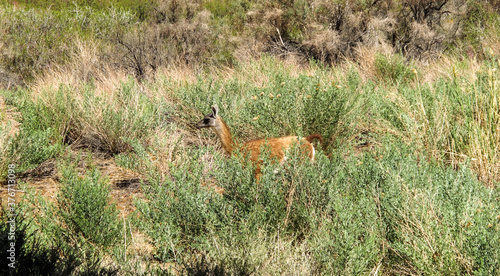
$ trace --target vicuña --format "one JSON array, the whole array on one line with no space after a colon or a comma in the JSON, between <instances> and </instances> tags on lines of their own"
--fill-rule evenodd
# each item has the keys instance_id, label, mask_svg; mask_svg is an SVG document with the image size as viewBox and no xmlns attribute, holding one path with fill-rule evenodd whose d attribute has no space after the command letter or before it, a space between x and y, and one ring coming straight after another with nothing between
<instances>
[{"instance_id":1,"label":"vicu\u00f1a","mask_svg":"<svg viewBox=\"0 0 500 276\"><path fill-rule=\"evenodd\" d=\"M229 128L219 115L218 105L214 105L212 108L212 113L205 115L203 119L196 124L197 129L204 128L212 128L220 140L223 148L230 156L235 149L240 149L241 153L249 155L250 160L256 164L256 176L259 180L261 173L259 157L261 153L261 149L267 146L270 150L270 158L273 160L278 160L281 165L286 159L286 153L294 144L299 145L302 153L312 161L315 159L315 148L311 142L315 139L323 140L320 134L313 134L309 136L301 138L297 136L288 136L276 138L269 138L253 140L243 143L241 146L235 143L233 139Z\"/></svg>"}]
</instances>

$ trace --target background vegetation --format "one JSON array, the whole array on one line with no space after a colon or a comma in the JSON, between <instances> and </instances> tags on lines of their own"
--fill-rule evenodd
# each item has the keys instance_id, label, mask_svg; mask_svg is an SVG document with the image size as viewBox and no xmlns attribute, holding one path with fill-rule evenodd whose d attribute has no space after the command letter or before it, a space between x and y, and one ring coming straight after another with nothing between
<instances>
[{"instance_id":1,"label":"background vegetation","mask_svg":"<svg viewBox=\"0 0 500 276\"><path fill-rule=\"evenodd\" d=\"M16 229L16 269L7 268L7 250L0 251L2 274L37 275L99 274L148 275L166 274L228 275L273 274L382 275L458 274L495 275L500 273L500 196L498 185L500 170L500 22L498 1L455 0L313 1L135 1L0 1L0 18L0 96L0 181L5 182L8 164L15 164L18 183ZM224 156L214 133L192 127L216 103L237 140L318 133L324 137L314 163L304 162L293 149L286 164L277 167L265 155L262 179L256 184L252 165L238 156ZM2 194L0 244L8 246L9 215L5 190Z\"/></svg>"}]
</instances>

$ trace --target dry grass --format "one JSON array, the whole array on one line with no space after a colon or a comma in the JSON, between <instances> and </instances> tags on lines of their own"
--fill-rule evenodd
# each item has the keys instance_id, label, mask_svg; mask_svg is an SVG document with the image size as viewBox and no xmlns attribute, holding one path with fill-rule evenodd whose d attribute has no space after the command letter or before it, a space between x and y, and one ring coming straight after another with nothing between
<instances>
[{"instance_id":1,"label":"dry grass","mask_svg":"<svg viewBox=\"0 0 500 276\"><path fill-rule=\"evenodd\" d=\"M0 145L4 145L7 139L12 137L19 132L19 127L20 123L17 120L20 116L19 112L15 112L15 108L6 105L4 97L0 96L0 129L2 129L2 134L0 139L2 139Z\"/></svg>"},{"instance_id":2,"label":"dry grass","mask_svg":"<svg viewBox=\"0 0 500 276\"><path fill-rule=\"evenodd\" d=\"M90 81L95 85L95 89L99 96L105 96L112 95L121 84L129 79L129 75L124 71L118 69L104 62L100 56L97 43L92 41L86 41L78 40L74 43L78 46L71 56L72 63L64 65L56 65L47 70L36 75L34 80L30 86L30 90L36 95L48 90L55 90L62 85L78 88L87 85Z\"/></svg>"},{"instance_id":3,"label":"dry grass","mask_svg":"<svg viewBox=\"0 0 500 276\"><path fill-rule=\"evenodd\" d=\"M229 274L236 273L240 268L235 266L234 260L245 260L245 266L254 268L252 272L261 275L315 275L316 264L309 245L305 242L299 242L294 239L282 238L279 233L271 236L267 233L260 231L259 232L246 235L244 243L246 244L244 251L240 246L234 247L228 240L219 240L213 239L212 245L217 253L213 256L215 263L225 266Z\"/></svg>"},{"instance_id":4,"label":"dry grass","mask_svg":"<svg viewBox=\"0 0 500 276\"><path fill-rule=\"evenodd\" d=\"M477 173L480 180L489 185L499 180L500 157L498 153L498 148L500 144L500 137L498 125L500 107L497 92L499 79L497 69L490 67L483 62L475 59L464 59L460 57L444 56L431 63L415 63L420 73L412 84L414 88L413 95L403 94L397 86L388 87L381 91L381 96L396 104L400 111L399 115L404 124L404 129L398 130L388 127L387 131L395 133L420 149L428 152L437 159L451 164L454 168L469 160L473 169ZM458 91L447 91L445 87L438 85L439 82L459 82ZM481 80L477 77L487 75L487 80ZM430 95L422 95L425 91L430 88ZM467 134L457 137L457 131ZM458 111L471 109L473 116L467 111ZM430 104L426 96L432 99Z\"/></svg>"},{"instance_id":5,"label":"dry grass","mask_svg":"<svg viewBox=\"0 0 500 276\"><path fill-rule=\"evenodd\" d=\"M462 78L470 82L474 82L476 80L477 74L481 70L482 62L474 58L467 59L450 55L443 55L431 62L422 63L419 67L419 72L421 72L421 77L418 81L422 83L430 84L440 78L453 79L457 77Z\"/></svg>"},{"instance_id":6,"label":"dry grass","mask_svg":"<svg viewBox=\"0 0 500 276\"><path fill-rule=\"evenodd\" d=\"M11 141L19 131L20 123L16 120L19 120L20 115L14 108L9 106L5 104L5 99L0 95L0 183L4 181L3 177L2 177L7 170L8 162L7 158L8 154L8 146Z\"/></svg>"},{"instance_id":7,"label":"dry grass","mask_svg":"<svg viewBox=\"0 0 500 276\"><path fill-rule=\"evenodd\" d=\"M500 79L498 70L495 68L488 70L488 82L486 90L486 95L479 87L473 86L471 95L477 100L473 110L475 115L470 133L470 138L472 142L470 147L469 154L473 159L472 165L479 173L480 179L488 184L493 185L494 181L500 181L500 153L499 149L500 145L500 96L497 92L500 87ZM498 60L498 65L500 65L500 60Z\"/></svg>"},{"instance_id":8,"label":"dry grass","mask_svg":"<svg viewBox=\"0 0 500 276\"><path fill-rule=\"evenodd\" d=\"M30 87L30 92L33 102L41 104L54 112L54 121L59 123L59 132L63 137L63 139L71 144L103 150L112 153L127 151L130 147L122 140L122 136L127 133L133 135L137 132L145 133L149 125L148 121L142 122L146 125L138 125L155 111L150 109L155 101L148 87L134 82L123 72L113 70L109 67L100 65L93 45L79 44L80 46L75 63L71 66L66 66L55 68L37 77L35 82ZM165 99L160 99L161 102L166 102Z\"/></svg>"},{"instance_id":9,"label":"dry grass","mask_svg":"<svg viewBox=\"0 0 500 276\"><path fill-rule=\"evenodd\" d=\"M198 139L191 133L181 128L173 126L168 129L159 129L153 133L147 143L150 147L150 151L148 154L148 162L147 166L143 168L145 172L152 169L162 175L160 176L164 179L170 176L171 170L178 166L180 166L188 160L187 151L188 148L200 143Z\"/></svg>"},{"instance_id":10,"label":"dry grass","mask_svg":"<svg viewBox=\"0 0 500 276\"><path fill-rule=\"evenodd\" d=\"M358 68L361 77L364 81L369 80L375 80L377 77L375 62L376 58L378 52L369 47L357 47L357 53L358 59L353 62L347 62L352 66L354 66ZM388 57L391 53L385 50L380 53L385 53Z\"/></svg>"},{"instance_id":11,"label":"dry grass","mask_svg":"<svg viewBox=\"0 0 500 276\"><path fill-rule=\"evenodd\" d=\"M475 59L469 60L460 60L444 57L428 72L427 77L431 79L436 78L436 75L442 77L461 80L461 92L464 97L471 97L475 99L476 103L473 108L474 118L453 118L448 112L447 102L442 102L442 107L438 110L443 114L436 114L436 125L432 130L432 135L436 137L444 136L451 133L450 124L450 120L457 120L462 121L468 132L470 144L466 149L460 149L454 144L450 144L448 149L444 149L450 154L450 162L454 165L463 163L466 159L470 159L471 165L478 174L481 181L489 185L493 185L494 181L499 181L500 163L500 156L498 152L498 148L500 144L500 129L498 128L500 115L497 110L500 110L498 94L494 92L498 90L498 73L496 69L484 69L484 65ZM488 80L487 88L476 87L478 75L487 73L483 70L487 70ZM456 64L463 64L457 68ZM431 71L436 69L438 73ZM482 89L486 89L485 95ZM423 109L422 114L426 114ZM438 148L436 144L434 148Z\"/></svg>"}]
</instances>

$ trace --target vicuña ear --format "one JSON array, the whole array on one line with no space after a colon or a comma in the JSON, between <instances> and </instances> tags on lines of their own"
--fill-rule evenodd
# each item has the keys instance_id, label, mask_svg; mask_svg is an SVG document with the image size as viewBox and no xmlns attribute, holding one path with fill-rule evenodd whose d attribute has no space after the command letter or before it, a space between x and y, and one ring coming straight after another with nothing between
<instances>
[{"instance_id":1,"label":"vicu\u00f1a ear","mask_svg":"<svg viewBox=\"0 0 500 276\"><path fill-rule=\"evenodd\" d=\"M213 116L216 117L218 116L218 112L219 110L217 104L215 104L212 106Z\"/></svg>"}]
</instances>

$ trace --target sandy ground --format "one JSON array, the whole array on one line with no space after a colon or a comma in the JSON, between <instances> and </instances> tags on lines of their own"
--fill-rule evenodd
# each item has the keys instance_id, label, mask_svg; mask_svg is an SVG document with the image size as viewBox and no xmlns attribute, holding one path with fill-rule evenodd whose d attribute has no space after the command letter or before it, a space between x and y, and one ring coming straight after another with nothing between
<instances>
[{"instance_id":1,"label":"sandy ground","mask_svg":"<svg viewBox=\"0 0 500 276\"><path fill-rule=\"evenodd\" d=\"M116 164L112 158L94 157L93 158L93 164L101 171L102 177L109 179L112 199L117 205L117 207L120 211L120 216L124 215L127 216L135 210L133 202L134 198L143 198L143 194L141 188L141 182L144 178L137 173L121 167ZM52 160L48 160L32 170L26 172L19 176L16 176L16 179L19 184L18 189L24 185L50 200L54 200L57 194L60 184L60 175L57 171L55 162ZM0 187L0 195L4 204L7 202L8 192L8 188L7 183L3 183ZM19 190L16 195L19 201L25 191ZM84 173L83 169L80 170Z\"/></svg>"}]
</instances>

